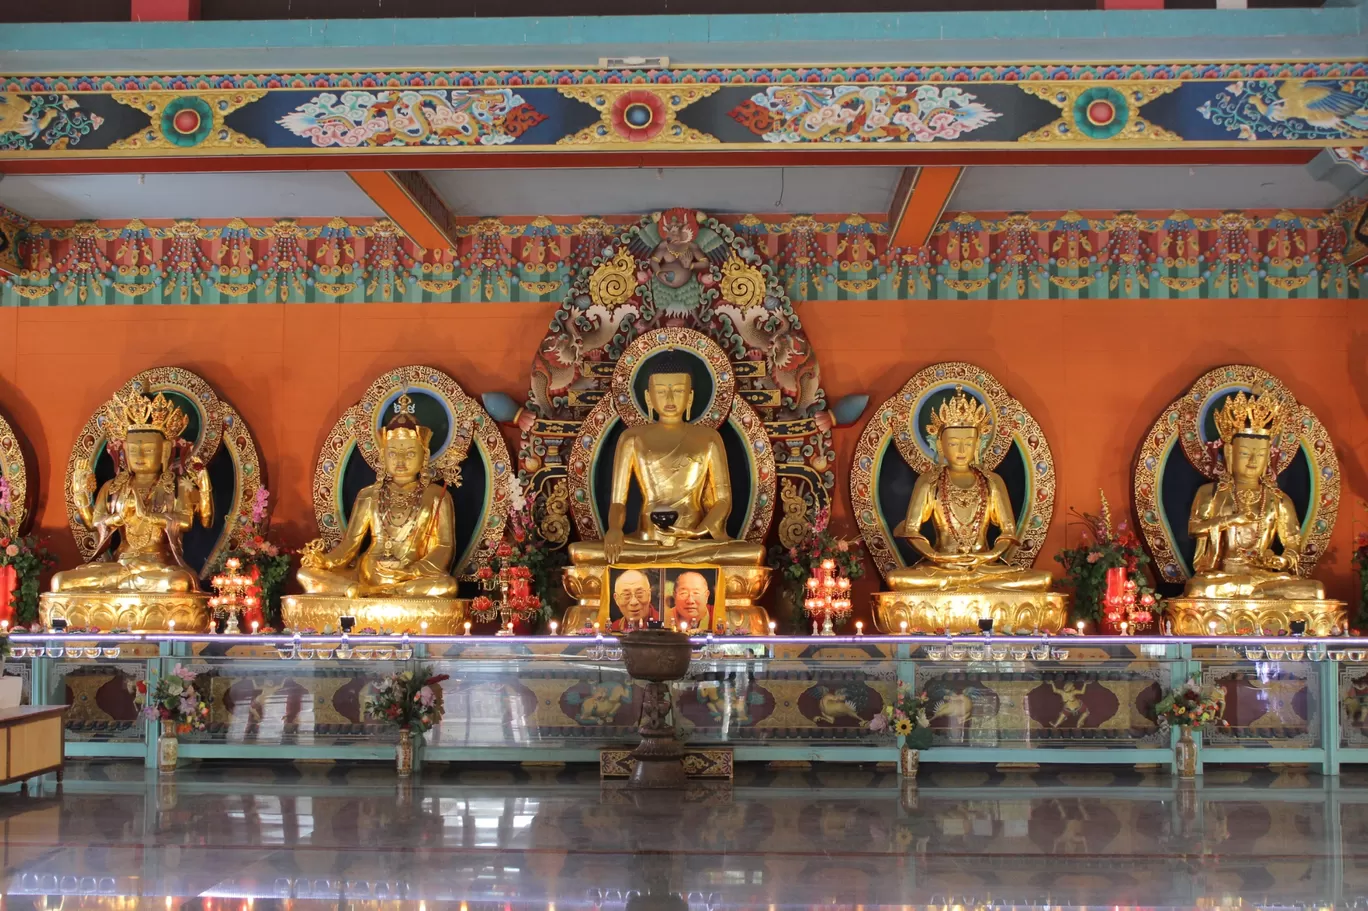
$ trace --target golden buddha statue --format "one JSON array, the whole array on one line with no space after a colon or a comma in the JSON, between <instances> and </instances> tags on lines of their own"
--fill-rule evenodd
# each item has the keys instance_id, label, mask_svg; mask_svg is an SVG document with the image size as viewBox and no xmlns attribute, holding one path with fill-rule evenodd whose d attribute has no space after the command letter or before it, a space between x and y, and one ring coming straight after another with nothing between
<instances>
[{"instance_id":1,"label":"golden buddha statue","mask_svg":"<svg viewBox=\"0 0 1368 911\"><path fill-rule=\"evenodd\" d=\"M991 424L986 408L957 386L955 393L934 411L927 432L935 438L939 464L918 476L909 501L906 518L893 529L893 535L905 538L923 559L915 565L888 570L886 577L892 592L875 595L875 615L879 628L897 633L905 621L910 631L977 631L979 619L992 617L999 628L1057 630L1065 622L1063 597L1049 592L1052 576L1048 571L1014 566L1006 562L1020 540L1016 535L1017 523L1004 480L980 463L981 443ZM931 541L920 530L929 520L936 539ZM991 547L987 539L991 528L999 529Z\"/></svg>"},{"instance_id":2,"label":"golden buddha statue","mask_svg":"<svg viewBox=\"0 0 1368 911\"><path fill-rule=\"evenodd\" d=\"M77 465L70 478L82 521L97 534L96 559L82 566L54 574L50 588L53 593L88 592L182 593L199 591L195 572L185 565L181 550L181 535L188 530L197 514L205 528L213 522L213 494L204 465L172 466L177 440L188 424L188 416L162 393L153 398L133 393L125 400L116 395L107 409L112 447L116 452L117 474L96 491L91 465ZM113 561L99 561L117 531L119 538Z\"/></svg>"},{"instance_id":3,"label":"golden buddha statue","mask_svg":"<svg viewBox=\"0 0 1368 911\"><path fill-rule=\"evenodd\" d=\"M380 479L358 492L341 543L326 553L322 539L311 541L303 550L297 578L306 593L353 599L380 598L455 598L458 583L448 570L454 555L455 525L453 500L444 485L434 483L428 465L431 430L419 424L414 416L415 404L404 394L394 403L395 415L385 426L381 435L383 470Z\"/></svg>"},{"instance_id":4,"label":"golden buddha statue","mask_svg":"<svg viewBox=\"0 0 1368 911\"><path fill-rule=\"evenodd\" d=\"M104 628L162 629L173 620L184 631L200 631L208 625L207 596L200 593L197 574L183 562L181 539L197 516L206 528L213 523L213 492L205 466L177 452L179 439L189 422L188 416L163 393L150 397L131 392L126 399L115 395L106 408L109 448L116 462L116 476L97 489L91 464L76 464L71 473L72 499L83 523L97 534L91 562L53 575L50 592L39 601L44 622L60 617L77 626L98 626ZM112 561L105 555L117 535Z\"/></svg>"},{"instance_id":5,"label":"golden buddha statue","mask_svg":"<svg viewBox=\"0 0 1368 911\"><path fill-rule=\"evenodd\" d=\"M629 563L666 564L692 563L757 566L765 561L763 544L732 540L725 527L733 505L726 454L720 434L713 428L687 422L693 399L692 378L688 372L655 372L648 377L646 392L648 406L655 419L625 431L616 445L607 528L602 542L575 542L568 549L573 565ZM634 534L624 533L628 495L634 479L642 492L643 506ZM660 528L651 518L672 515L669 525Z\"/></svg>"},{"instance_id":6,"label":"golden buddha statue","mask_svg":"<svg viewBox=\"0 0 1368 911\"><path fill-rule=\"evenodd\" d=\"M603 540L574 542L568 547L572 566L566 570L566 588L580 603L565 614L566 631L575 631L600 618L602 579L609 565L710 565L720 567L727 597L727 610L717 612L713 628L759 635L767 632L768 614L752 603L767 587L769 574L763 544L734 540L726 529L733 503L727 457L720 433L712 427L688 422L693 403L692 375L668 362L647 377L645 393L649 421L627 429L618 440L613 463L610 503ZM633 483L640 489L643 505L633 533L625 532L627 502Z\"/></svg>"},{"instance_id":7,"label":"golden buddha statue","mask_svg":"<svg viewBox=\"0 0 1368 911\"><path fill-rule=\"evenodd\" d=\"M956 394L936 410L927 431L935 438L942 465L918 477L909 502L907 516L892 533L905 538L925 558L919 564L889 572L888 583L896 591L948 591L968 588L996 590L1045 592L1050 588L1051 574L1046 570L1020 569L1007 565L1002 559L1019 540L1015 535L1016 522L1006 486L999 475L978 465L981 439L989 424L985 406L969 398L958 386ZM919 530L928 521L932 521L937 540L933 544ZM998 538L990 548L986 537L991 527L999 528Z\"/></svg>"},{"instance_id":8,"label":"golden buddha statue","mask_svg":"<svg viewBox=\"0 0 1368 911\"><path fill-rule=\"evenodd\" d=\"M1282 434L1281 402L1274 396L1248 396L1242 391L1228 400L1214 418L1223 448L1226 470L1217 481L1201 486L1192 505L1188 528L1195 541L1192 577L1186 583L1184 595L1188 598L1219 599L1272 599L1323 600L1324 587L1317 581L1296 576L1300 561L1300 522L1290 497L1276 486L1269 473L1272 442ZM1274 550L1275 542L1281 542L1281 554Z\"/></svg>"}]
</instances>

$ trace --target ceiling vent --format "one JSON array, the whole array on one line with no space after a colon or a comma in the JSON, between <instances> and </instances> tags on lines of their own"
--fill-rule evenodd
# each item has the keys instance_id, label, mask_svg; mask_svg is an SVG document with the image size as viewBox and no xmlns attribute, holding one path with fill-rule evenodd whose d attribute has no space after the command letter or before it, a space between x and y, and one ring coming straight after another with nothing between
<instances>
[{"instance_id":1,"label":"ceiling vent","mask_svg":"<svg viewBox=\"0 0 1368 911\"><path fill-rule=\"evenodd\" d=\"M599 69L669 69L669 58L662 56L627 56L625 57L605 57L599 59Z\"/></svg>"}]
</instances>

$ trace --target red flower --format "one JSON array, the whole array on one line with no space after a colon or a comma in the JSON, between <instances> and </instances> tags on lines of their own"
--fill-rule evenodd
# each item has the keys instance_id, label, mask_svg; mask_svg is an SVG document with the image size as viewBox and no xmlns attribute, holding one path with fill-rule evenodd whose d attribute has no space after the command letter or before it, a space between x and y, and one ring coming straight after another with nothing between
<instances>
[{"instance_id":1,"label":"red flower","mask_svg":"<svg viewBox=\"0 0 1368 911\"><path fill-rule=\"evenodd\" d=\"M512 547L506 542L501 542L496 551L497 557L506 558L512 555Z\"/></svg>"},{"instance_id":2,"label":"red flower","mask_svg":"<svg viewBox=\"0 0 1368 911\"><path fill-rule=\"evenodd\" d=\"M649 90L639 89L625 92L616 98L609 111L610 122L615 133L622 139L633 142L646 142L660 134L665 127L668 115L665 103L659 96Z\"/></svg>"},{"instance_id":3,"label":"red flower","mask_svg":"<svg viewBox=\"0 0 1368 911\"><path fill-rule=\"evenodd\" d=\"M139 680L136 684L137 693L144 694L147 692L147 685L145 681Z\"/></svg>"}]
</instances>

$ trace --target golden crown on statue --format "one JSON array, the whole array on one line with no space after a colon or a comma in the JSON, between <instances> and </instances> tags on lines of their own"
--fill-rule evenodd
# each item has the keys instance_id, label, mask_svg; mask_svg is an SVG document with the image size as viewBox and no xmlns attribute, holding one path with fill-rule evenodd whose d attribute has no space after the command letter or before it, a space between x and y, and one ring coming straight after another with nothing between
<instances>
[{"instance_id":1,"label":"golden crown on statue","mask_svg":"<svg viewBox=\"0 0 1368 911\"><path fill-rule=\"evenodd\" d=\"M1214 419L1221 441L1228 443L1236 435L1264 437L1276 437L1280 435L1282 420L1281 409L1283 404L1280 398L1269 393L1261 396L1247 395L1242 391L1227 399L1223 408L1214 414Z\"/></svg>"},{"instance_id":2,"label":"golden crown on statue","mask_svg":"<svg viewBox=\"0 0 1368 911\"><path fill-rule=\"evenodd\" d=\"M955 394L941 404L939 410L933 409L931 422L927 427L928 433L934 436L939 434L943 429L959 428L974 428L981 434L987 432L991 424L985 405L965 394L962 386L957 385Z\"/></svg>"},{"instance_id":3,"label":"golden crown on statue","mask_svg":"<svg viewBox=\"0 0 1368 911\"><path fill-rule=\"evenodd\" d=\"M107 411L112 426L110 436L122 440L129 432L144 431L157 431L168 439L177 439L189 424L189 416L161 392L152 397L132 392L125 400L116 393L109 404Z\"/></svg>"}]
</instances>

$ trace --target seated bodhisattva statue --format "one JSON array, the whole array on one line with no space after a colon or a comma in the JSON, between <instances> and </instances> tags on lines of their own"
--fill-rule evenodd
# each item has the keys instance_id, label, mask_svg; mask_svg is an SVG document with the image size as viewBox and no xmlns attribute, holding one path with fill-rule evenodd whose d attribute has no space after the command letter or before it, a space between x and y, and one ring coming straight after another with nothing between
<instances>
[{"instance_id":1,"label":"seated bodhisattva statue","mask_svg":"<svg viewBox=\"0 0 1368 911\"><path fill-rule=\"evenodd\" d=\"M150 397L134 393L124 399L116 395L108 406L109 440L116 459L116 475L96 491L91 465L78 465L71 476L74 499L83 522L97 533L94 561L54 574L50 589L56 593L197 593L197 576L183 561L180 536L190 528L197 514L207 528L213 521L213 497L207 470L197 461L176 460L177 443L190 418L163 393ZM116 532L120 537L111 562L101 558Z\"/></svg>"},{"instance_id":2,"label":"seated bodhisattva statue","mask_svg":"<svg viewBox=\"0 0 1368 911\"><path fill-rule=\"evenodd\" d=\"M308 594L362 598L454 598L458 584L448 570L454 555L454 505L446 486L433 482L428 465L431 430L416 422L414 402L405 394L394 403L395 415L385 426L381 436L383 467L380 479L358 492L341 542L329 552L320 539L304 547L297 579Z\"/></svg>"},{"instance_id":3,"label":"seated bodhisattva statue","mask_svg":"<svg viewBox=\"0 0 1368 911\"><path fill-rule=\"evenodd\" d=\"M1185 597L1214 599L1261 598L1312 600L1324 599L1322 583L1295 575L1301 560L1300 522L1290 497L1278 487L1268 473L1272 443L1282 433L1281 401L1270 395L1256 397L1241 392L1229 399L1213 417L1223 445L1225 472L1219 479L1199 488L1190 513L1189 531L1196 543L1192 575L1185 587ZM1281 542L1281 554L1274 551L1275 542Z\"/></svg>"},{"instance_id":4,"label":"seated bodhisattva statue","mask_svg":"<svg viewBox=\"0 0 1368 911\"><path fill-rule=\"evenodd\" d=\"M949 592L964 590L1048 591L1051 579L1049 571L1017 568L1003 562L1004 555L1020 540L1015 536L1016 522L1003 478L979 465L980 441L989 426L986 408L957 388L956 393L935 411L927 431L935 437L941 464L917 477L905 519L892 532L907 539L924 559L916 565L891 571L887 582L897 592ZM919 531L930 520L936 533L934 543ZM990 527L999 528L999 534L991 548L986 541Z\"/></svg>"}]
</instances>

